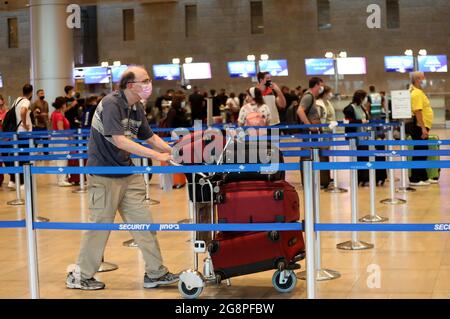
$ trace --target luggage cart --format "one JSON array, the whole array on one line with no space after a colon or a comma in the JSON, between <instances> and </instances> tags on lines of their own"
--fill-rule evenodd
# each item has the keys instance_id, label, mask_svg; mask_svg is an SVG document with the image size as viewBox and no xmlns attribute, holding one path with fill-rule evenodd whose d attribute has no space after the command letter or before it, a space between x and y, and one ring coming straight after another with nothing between
<instances>
[{"instance_id":1,"label":"luggage cart","mask_svg":"<svg viewBox=\"0 0 450 319\"><path fill-rule=\"evenodd\" d=\"M224 278L219 274L214 271L214 265L212 260L210 251L212 246L211 243L204 240L197 240L198 236L194 231L192 236L193 246L194 267L184 271L180 274L178 288L182 297L188 299L195 299L199 297L207 285L215 284L216 285L220 284L222 280L227 280L228 285L231 285L230 281L230 277ZM196 224L198 220L196 175L201 176L198 183L200 186L200 200L204 203L208 203L210 210L210 221L212 224L216 223L215 204L215 199L214 194L218 194L220 190L219 185L214 185L214 181L215 174L208 175L201 173L194 173L192 176L192 205L189 207L194 211L190 213L193 218L193 223ZM282 293L287 293L292 291L295 287L297 283L297 278L294 271L300 269L299 261L305 258L305 254L303 250L291 260L278 260L272 264L275 271L272 277L272 284L276 290ZM204 259L202 273L199 269L199 254L207 254ZM270 238L275 241L279 239L280 233L275 231L269 233ZM224 152L217 163L218 165L222 164ZM205 196L204 188L209 189L209 197ZM211 238L216 239L216 232L211 231ZM231 140L227 140L224 150L230 145ZM172 165L180 166L182 165L172 162Z\"/></svg>"}]
</instances>

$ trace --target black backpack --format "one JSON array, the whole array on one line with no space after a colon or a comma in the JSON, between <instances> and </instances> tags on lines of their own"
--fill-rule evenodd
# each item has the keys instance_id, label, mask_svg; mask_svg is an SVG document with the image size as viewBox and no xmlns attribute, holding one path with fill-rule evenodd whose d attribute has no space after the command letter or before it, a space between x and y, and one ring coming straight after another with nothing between
<instances>
[{"instance_id":1,"label":"black backpack","mask_svg":"<svg viewBox=\"0 0 450 319\"><path fill-rule=\"evenodd\" d=\"M8 111L5 116L2 124L2 128L3 132L16 132L22 121L20 121L17 125L17 121L16 110L15 112L16 106L25 98L20 98L22 99L17 100L12 107Z\"/></svg>"},{"instance_id":2,"label":"black backpack","mask_svg":"<svg viewBox=\"0 0 450 319\"><path fill-rule=\"evenodd\" d=\"M296 125L303 124L303 123L300 119L297 113L299 106L300 108L299 104L293 103L287 108L286 113L286 124L291 125ZM296 134L304 132L306 130L300 129L289 129L288 132L290 134ZM314 104L314 100L316 99L313 99L313 103L307 108L306 113L307 117L311 109ZM313 95L312 94L308 92L304 93Z\"/></svg>"}]
</instances>

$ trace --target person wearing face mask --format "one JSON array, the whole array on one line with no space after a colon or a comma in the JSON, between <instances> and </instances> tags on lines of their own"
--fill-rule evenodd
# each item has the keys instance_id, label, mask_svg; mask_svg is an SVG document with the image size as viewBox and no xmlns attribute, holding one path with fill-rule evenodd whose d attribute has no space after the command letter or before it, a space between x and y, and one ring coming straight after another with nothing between
<instances>
[{"instance_id":1,"label":"person wearing face mask","mask_svg":"<svg viewBox=\"0 0 450 319\"><path fill-rule=\"evenodd\" d=\"M413 140L428 140L429 134L433 124L434 114L430 101L424 91L427 83L423 72L412 72L410 75L411 84L410 88L411 96L411 105L413 117L412 122L407 124L406 129L411 136ZM427 169L411 169L410 185L415 186L425 186L438 183L438 181L433 179L428 179ZM416 145L413 150L428 150L428 146L424 145ZM416 156L411 158L414 161L426 161L428 157Z\"/></svg>"},{"instance_id":2,"label":"person wearing face mask","mask_svg":"<svg viewBox=\"0 0 450 319\"><path fill-rule=\"evenodd\" d=\"M240 110L238 118L238 126L267 126L270 124L271 116L272 116L269 107L265 104L263 98L262 93L258 87L251 87L247 92L247 103Z\"/></svg>"},{"instance_id":3,"label":"person wearing face mask","mask_svg":"<svg viewBox=\"0 0 450 319\"><path fill-rule=\"evenodd\" d=\"M186 102L185 100L186 98L185 94L181 91L176 91L173 96L171 106L168 112L167 117L167 127L173 128L186 127L191 127L191 122L187 117L185 108Z\"/></svg>"},{"instance_id":4,"label":"person wearing face mask","mask_svg":"<svg viewBox=\"0 0 450 319\"><path fill-rule=\"evenodd\" d=\"M308 125L313 124L320 124L320 110L316 103L316 98L324 92L324 84L322 78L314 77L309 80L309 89L303 95L299 106L297 110L297 114L300 120L300 123ZM313 133L317 133L321 131L317 128L310 128L309 131Z\"/></svg>"},{"instance_id":5,"label":"person wearing face mask","mask_svg":"<svg viewBox=\"0 0 450 319\"><path fill-rule=\"evenodd\" d=\"M30 113L30 101L32 97L33 93L33 86L29 84L25 84L22 89L22 95L15 100L12 106L14 110L16 117L16 123L15 129L17 133L24 132L30 132L33 130ZM16 188L16 183L15 174L10 174L10 180L8 184L8 188ZM19 174L20 178L21 189L25 190L24 189L24 178L23 174ZM14 166L14 162L5 162L5 166L10 167ZM28 162L20 161L19 166L21 167ZM28 138L19 136L19 140L28 140ZM29 155L26 153L19 153L19 156L24 156ZM13 156L14 154L11 153L7 155Z\"/></svg>"},{"instance_id":6,"label":"person wearing face mask","mask_svg":"<svg viewBox=\"0 0 450 319\"><path fill-rule=\"evenodd\" d=\"M349 123L353 123L362 124L368 123L370 116L364 105L366 105L368 101L367 97L367 93L363 90L358 90L354 93L352 101L349 105L345 107L343 111L345 118ZM345 127L345 133L353 133L362 131L362 127Z\"/></svg>"},{"instance_id":7,"label":"person wearing face mask","mask_svg":"<svg viewBox=\"0 0 450 319\"><path fill-rule=\"evenodd\" d=\"M107 95L98 105L94 115L88 147L88 159L87 166L93 167L102 166L133 167L131 154L149 158L162 162L172 160L171 147L152 131L147 121L142 100L147 101L152 92L152 83L145 68L137 66L131 66L123 74L120 81L120 89ZM113 223L118 209L125 223L152 223L152 218L148 208L144 204L146 191L142 175L120 175L96 174L88 176L90 220L96 223ZM93 278L101 264L103 254L110 232L106 231L88 231L84 233L77 264L70 266L66 281L66 287L73 289L90 290L105 289L105 284ZM158 241L154 232L139 232L131 232L142 254L145 263L144 288L152 288L177 282L179 277L171 272L164 266ZM135 138L146 141L152 148L146 147L134 142Z\"/></svg>"},{"instance_id":8,"label":"person wearing face mask","mask_svg":"<svg viewBox=\"0 0 450 319\"><path fill-rule=\"evenodd\" d=\"M77 99L75 97L75 90L73 86L69 85L65 86L64 90L66 94L65 98L66 100L66 108L65 115L68 120L70 124L70 129L78 129L79 127L79 118L78 120L79 112L79 107Z\"/></svg>"},{"instance_id":9,"label":"person wearing face mask","mask_svg":"<svg viewBox=\"0 0 450 319\"><path fill-rule=\"evenodd\" d=\"M268 107L271 115L271 119L269 125L276 125L280 123L280 117L279 112L284 113L283 111L287 106L285 97L283 93L277 84L272 81L270 72L259 72L257 75L257 79L258 83L257 87L261 92L265 103Z\"/></svg>"},{"instance_id":10,"label":"person wearing face mask","mask_svg":"<svg viewBox=\"0 0 450 319\"><path fill-rule=\"evenodd\" d=\"M83 129L87 129L91 128L92 121L97 107L97 103L98 97L96 96L91 96L86 100L86 104L83 109L82 121L82 127Z\"/></svg>"},{"instance_id":11,"label":"person wearing face mask","mask_svg":"<svg viewBox=\"0 0 450 319\"><path fill-rule=\"evenodd\" d=\"M31 111L34 117L33 129L37 131L45 131L48 129L49 121L49 107L48 103L45 99L45 93L43 89L39 89L37 92L37 98L31 106Z\"/></svg>"},{"instance_id":12,"label":"person wearing face mask","mask_svg":"<svg viewBox=\"0 0 450 319\"><path fill-rule=\"evenodd\" d=\"M336 121L334 107L330 101L333 95L330 87L324 85L322 92L319 94L315 104L319 114L321 124L330 124ZM321 188L325 189L329 187L331 182L332 182L331 175L329 170L321 170L320 173ZM320 132L327 133L332 133L332 129L325 127L326 128L321 128ZM329 157L320 156L320 162L329 162ZM326 150L330 148L325 147L321 148Z\"/></svg>"},{"instance_id":13,"label":"person wearing face mask","mask_svg":"<svg viewBox=\"0 0 450 319\"><path fill-rule=\"evenodd\" d=\"M318 97L316 104L319 107L320 111L320 119L322 124L330 124L334 122L336 122L336 118L335 111L334 107L330 100L332 99L333 95L331 87L327 86L324 86L324 90L323 91ZM332 130L328 128L323 128L323 132L329 133L333 131Z\"/></svg>"},{"instance_id":14,"label":"person wearing face mask","mask_svg":"<svg viewBox=\"0 0 450 319\"><path fill-rule=\"evenodd\" d=\"M57 97L52 105L55 110L52 114L50 119L51 125L51 129L55 131L62 130L68 130L70 127L69 121L65 118L64 113L66 105L66 101L64 97L60 96L62 97ZM57 174L57 183L59 187L69 187L73 185L68 181L68 174ZM67 167L69 161L65 160L57 160L55 164L59 167ZM67 147L68 145L53 144L52 147ZM68 154L68 152L53 152L53 154ZM60 137L55 137L52 139L58 140L65 139Z\"/></svg>"},{"instance_id":15,"label":"person wearing face mask","mask_svg":"<svg viewBox=\"0 0 450 319\"><path fill-rule=\"evenodd\" d=\"M370 118L370 114L364 106L368 103L367 92L363 90L357 90L354 94L351 102L343 111L345 118L349 123L364 124L369 122ZM366 186L369 182L369 170L358 170L358 182L360 186ZM379 186L383 185L387 177L387 171L384 169L376 169L376 182ZM345 133L349 133L364 132L366 129L362 127L345 127ZM358 162L368 162L370 158L366 157L357 157ZM362 145L358 145L356 149L368 151L368 146ZM384 146L376 146L377 150L381 151L385 150ZM385 161L385 157L376 157L376 161Z\"/></svg>"}]
</instances>

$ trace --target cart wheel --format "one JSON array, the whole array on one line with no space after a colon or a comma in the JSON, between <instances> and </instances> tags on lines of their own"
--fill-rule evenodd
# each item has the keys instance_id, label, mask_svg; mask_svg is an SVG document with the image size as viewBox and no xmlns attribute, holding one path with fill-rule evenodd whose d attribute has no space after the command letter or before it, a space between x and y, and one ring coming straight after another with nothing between
<instances>
[{"instance_id":1,"label":"cart wheel","mask_svg":"<svg viewBox=\"0 0 450 319\"><path fill-rule=\"evenodd\" d=\"M289 272L288 271L289 275L286 279L288 280L284 283L280 283L280 277L281 273L280 271L276 271L273 276L272 279L272 283L275 289L279 292L284 293L288 293L292 291L295 287L297 283L297 278L294 272L290 271Z\"/></svg>"},{"instance_id":2,"label":"cart wheel","mask_svg":"<svg viewBox=\"0 0 450 319\"><path fill-rule=\"evenodd\" d=\"M203 290L203 287L188 289L185 284L185 283L180 280L178 284L178 287L179 291L183 298L188 299L195 299L199 297Z\"/></svg>"}]
</instances>

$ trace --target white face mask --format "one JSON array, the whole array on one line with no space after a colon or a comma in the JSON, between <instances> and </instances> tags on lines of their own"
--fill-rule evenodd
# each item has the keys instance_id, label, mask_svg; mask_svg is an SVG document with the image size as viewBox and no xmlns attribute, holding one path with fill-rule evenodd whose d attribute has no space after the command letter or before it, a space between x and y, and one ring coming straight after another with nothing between
<instances>
[{"instance_id":1,"label":"white face mask","mask_svg":"<svg viewBox=\"0 0 450 319\"><path fill-rule=\"evenodd\" d=\"M333 98L333 94L331 93L330 92L327 96L327 99L330 100Z\"/></svg>"},{"instance_id":2,"label":"white face mask","mask_svg":"<svg viewBox=\"0 0 450 319\"><path fill-rule=\"evenodd\" d=\"M423 88L427 86L427 82L425 78L424 80L421 80L421 87Z\"/></svg>"},{"instance_id":3,"label":"white face mask","mask_svg":"<svg viewBox=\"0 0 450 319\"><path fill-rule=\"evenodd\" d=\"M368 103L368 99L369 98L365 97L362 103L363 106L367 104Z\"/></svg>"},{"instance_id":4,"label":"white face mask","mask_svg":"<svg viewBox=\"0 0 450 319\"><path fill-rule=\"evenodd\" d=\"M181 103L181 108L185 108L186 107L186 103L187 102L183 101Z\"/></svg>"},{"instance_id":5,"label":"white face mask","mask_svg":"<svg viewBox=\"0 0 450 319\"><path fill-rule=\"evenodd\" d=\"M324 92L324 88L322 85L319 90L319 94L322 94Z\"/></svg>"}]
</instances>

